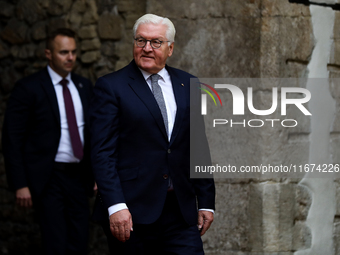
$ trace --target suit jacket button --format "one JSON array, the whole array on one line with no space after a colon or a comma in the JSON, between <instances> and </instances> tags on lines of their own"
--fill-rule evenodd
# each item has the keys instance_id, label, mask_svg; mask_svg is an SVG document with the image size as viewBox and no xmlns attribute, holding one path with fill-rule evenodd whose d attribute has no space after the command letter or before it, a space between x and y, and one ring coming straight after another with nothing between
<instances>
[{"instance_id":1,"label":"suit jacket button","mask_svg":"<svg viewBox=\"0 0 340 255\"><path fill-rule=\"evenodd\" d=\"M171 149L168 149L167 153L168 151L169 155L171 153Z\"/></svg>"},{"instance_id":2,"label":"suit jacket button","mask_svg":"<svg viewBox=\"0 0 340 255\"><path fill-rule=\"evenodd\" d=\"M163 177L164 179L168 179L168 175L166 174L164 174Z\"/></svg>"}]
</instances>

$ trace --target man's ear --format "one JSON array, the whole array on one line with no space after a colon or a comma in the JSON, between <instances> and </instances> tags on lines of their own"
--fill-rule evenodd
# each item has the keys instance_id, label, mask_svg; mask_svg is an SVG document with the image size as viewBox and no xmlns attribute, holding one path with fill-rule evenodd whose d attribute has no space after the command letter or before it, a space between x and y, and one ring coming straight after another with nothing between
<instances>
[{"instance_id":1,"label":"man's ear","mask_svg":"<svg viewBox=\"0 0 340 255\"><path fill-rule=\"evenodd\" d=\"M45 49L45 55L47 59L51 61L52 59L52 54L50 49Z\"/></svg>"},{"instance_id":2,"label":"man's ear","mask_svg":"<svg viewBox=\"0 0 340 255\"><path fill-rule=\"evenodd\" d=\"M170 57L172 55L174 47L174 42L170 44L169 49L168 57Z\"/></svg>"}]
</instances>

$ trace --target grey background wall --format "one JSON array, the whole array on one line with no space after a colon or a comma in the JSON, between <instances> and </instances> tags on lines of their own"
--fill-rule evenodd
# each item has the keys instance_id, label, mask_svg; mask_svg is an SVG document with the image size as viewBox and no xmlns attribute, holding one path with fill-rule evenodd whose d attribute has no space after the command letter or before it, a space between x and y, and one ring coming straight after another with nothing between
<instances>
[{"instance_id":1,"label":"grey background wall","mask_svg":"<svg viewBox=\"0 0 340 255\"><path fill-rule=\"evenodd\" d=\"M174 55L169 59L168 64L187 71L199 77L213 77L260 78L281 77L324 78L340 76L340 13L329 8L291 3L286 0L180 0L4 0L0 0L0 130L7 101L15 81L45 66L44 51L44 40L49 30L65 26L72 28L78 33L79 56L76 72L94 81L101 75L119 69L132 60L132 26L137 18L146 13L153 13L170 18L174 23L177 30ZM214 225L203 238L207 255L283 255L300 254L331 255L340 254L340 182L336 179L284 178L262 179L216 179L217 193L217 206ZM308 106L321 116L326 116L327 125L322 126L292 111L292 116L299 120L299 125L294 131L282 128L257 130L250 133L248 129L223 129L208 137L212 145L221 146L221 136L227 152L214 155L213 160L221 159L233 164L288 163L300 164L314 160L317 154L319 162L340 163L340 117L339 113L340 91L337 85L331 83L320 92L330 104L324 110L319 107L324 100ZM13 194L7 190L3 159L0 153L0 254L38 254L40 237L33 210L21 211L15 206ZM107 254L105 239L100 228L91 224L90 254ZM271 98L271 83L252 88L258 103L266 109ZM337 4L337 0L314 0L318 3ZM313 90L307 83L298 85ZM227 97L227 92L221 95Z\"/></svg>"}]
</instances>

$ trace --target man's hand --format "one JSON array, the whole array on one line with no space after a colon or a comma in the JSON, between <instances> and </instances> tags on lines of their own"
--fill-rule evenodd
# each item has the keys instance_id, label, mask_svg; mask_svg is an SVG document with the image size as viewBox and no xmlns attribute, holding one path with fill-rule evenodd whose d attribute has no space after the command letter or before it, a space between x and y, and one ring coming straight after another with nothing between
<instances>
[{"instance_id":1,"label":"man's hand","mask_svg":"<svg viewBox=\"0 0 340 255\"><path fill-rule=\"evenodd\" d=\"M98 192L98 187L96 182L95 181L93 189L94 193L94 196L96 196Z\"/></svg>"},{"instance_id":2,"label":"man's hand","mask_svg":"<svg viewBox=\"0 0 340 255\"><path fill-rule=\"evenodd\" d=\"M205 233L209 228L214 219L214 214L212 212L208 211L200 210L198 213L198 227L200 231L201 236L205 234Z\"/></svg>"},{"instance_id":3,"label":"man's hand","mask_svg":"<svg viewBox=\"0 0 340 255\"><path fill-rule=\"evenodd\" d=\"M112 235L118 239L119 241L123 242L127 241L130 237L130 231L133 231L133 227L132 218L130 213L128 209L124 209L122 210L112 214L110 217L110 228Z\"/></svg>"},{"instance_id":4,"label":"man's hand","mask_svg":"<svg viewBox=\"0 0 340 255\"><path fill-rule=\"evenodd\" d=\"M30 191L28 187L23 187L25 188L18 189L16 192L16 203L20 206L26 208L31 208L32 206L32 200Z\"/></svg>"}]
</instances>

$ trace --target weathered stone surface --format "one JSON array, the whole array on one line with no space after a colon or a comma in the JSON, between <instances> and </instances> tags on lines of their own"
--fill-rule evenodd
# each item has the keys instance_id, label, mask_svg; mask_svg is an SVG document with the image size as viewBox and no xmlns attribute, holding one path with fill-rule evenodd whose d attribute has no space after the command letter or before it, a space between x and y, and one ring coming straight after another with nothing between
<instances>
[{"instance_id":1,"label":"weathered stone surface","mask_svg":"<svg viewBox=\"0 0 340 255\"><path fill-rule=\"evenodd\" d=\"M192 20L183 19L174 21L177 32L176 33L174 53L168 60L169 65L175 66L195 75L202 77L258 77L259 73L259 61L260 57L259 53L260 43L260 20L256 18L251 18L245 23L241 20L230 18L227 22L223 19L209 19L208 21L204 19ZM240 35L235 38L235 34ZM243 68L246 64L247 68Z\"/></svg>"},{"instance_id":2,"label":"weathered stone surface","mask_svg":"<svg viewBox=\"0 0 340 255\"><path fill-rule=\"evenodd\" d=\"M46 39L47 35L46 30L46 23L44 21L40 21L33 25L32 29L31 30L31 35L34 40L41 40Z\"/></svg>"},{"instance_id":3,"label":"weathered stone surface","mask_svg":"<svg viewBox=\"0 0 340 255\"><path fill-rule=\"evenodd\" d=\"M164 16L170 18L179 18L200 19L204 19L212 17L224 18L225 17L238 17L238 19L249 19L249 17L260 17L260 12L259 8L261 1L257 0L245 1L229 1L199 0L194 2L192 1L183 1L179 0L173 1L165 1L149 0L147 4L147 13L156 13L161 16ZM118 3L118 10L122 10L121 9ZM179 5L182 8L178 8Z\"/></svg>"},{"instance_id":4,"label":"weathered stone surface","mask_svg":"<svg viewBox=\"0 0 340 255\"><path fill-rule=\"evenodd\" d=\"M126 17L126 27L127 29L131 29L131 31L136 21L141 15L137 14L127 14Z\"/></svg>"},{"instance_id":5,"label":"weathered stone surface","mask_svg":"<svg viewBox=\"0 0 340 255\"><path fill-rule=\"evenodd\" d=\"M83 40L81 43L81 49L82 51L95 50L100 49L101 45L100 40L97 38L95 38L91 40Z\"/></svg>"},{"instance_id":6,"label":"weathered stone surface","mask_svg":"<svg viewBox=\"0 0 340 255\"><path fill-rule=\"evenodd\" d=\"M86 10L86 0L77 0L73 3L72 7L72 11L75 11L80 13L84 13Z\"/></svg>"},{"instance_id":7,"label":"weathered stone surface","mask_svg":"<svg viewBox=\"0 0 340 255\"><path fill-rule=\"evenodd\" d=\"M45 53L46 45L45 41L41 41L38 45L35 53L36 57L40 59L45 59Z\"/></svg>"},{"instance_id":8,"label":"weathered stone surface","mask_svg":"<svg viewBox=\"0 0 340 255\"><path fill-rule=\"evenodd\" d=\"M81 60L82 62L88 64L88 63L92 63L96 61L100 58L100 51L89 51L87 52L83 54L82 53Z\"/></svg>"},{"instance_id":9,"label":"weathered stone surface","mask_svg":"<svg viewBox=\"0 0 340 255\"><path fill-rule=\"evenodd\" d=\"M334 39L340 39L340 13L338 12L334 12L335 16L335 19L333 31L333 35Z\"/></svg>"},{"instance_id":10,"label":"weathered stone surface","mask_svg":"<svg viewBox=\"0 0 340 255\"><path fill-rule=\"evenodd\" d=\"M146 8L147 2L151 2L150 1L146 1L126 0L117 0L116 2L118 9L119 12L136 12L141 14L142 15L146 12ZM152 6L152 3L151 4Z\"/></svg>"},{"instance_id":11,"label":"weathered stone surface","mask_svg":"<svg viewBox=\"0 0 340 255\"><path fill-rule=\"evenodd\" d=\"M97 22L98 18L97 7L95 1L96 0L87 0L87 8L85 13L84 14L82 22L83 25L87 25L92 24Z\"/></svg>"},{"instance_id":12,"label":"weathered stone surface","mask_svg":"<svg viewBox=\"0 0 340 255\"><path fill-rule=\"evenodd\" d=\"M289 1L271 0L266 0L262 1L262 7L261 14L266 17L269 16L299 16L310 16L309 6L303 5L304 4L289 3Z\"/></svg>"},{"instance_id":13,"label":"weathered stone surface","mask_svg":"<svg viewBox=\"0 0 340 255\"><path fill-rule=\"evenodd\" d=\"M4 58L10 55L10 53L9 49L7 45L1 41L0 42L0 59Z\"/></svg>"},{"instance_id":14,"label":"weathered stone surface","mask_svg":"<svg viewBox=\"0 0 340 255\"><path fill-rule=\"evenodd\" d=\"M287 63L293 62L304 63L306 65L297 67L301 70L296 71L302 75L307 75L307 72L303 70L306 68L314 46L314 39L312 31L311 18L309 17L278 17L265 17L262 19L261 38L261 69L262 77L292 77L292 70L287 69ZM293 66L289 66L290 69Z\"/></svg>"},{"instance_id":15,"label":"weathered stone surface","mask_svg":"<svg viewBox=\"0 0 340 255\"><path fill-rule=\"evenodd\" d=\"M18 56L20 59L24 59L31 58L35 56L35 52L37 48L38 47L34 44L27 44L29 45L25 45L21 46L19 51Z\"/></svg>"},{"instance_id":16,"label":"weathered stone surface","mask_svg":"<svg viewBox=\"0 0 340 255\"><path fill-rule=\"evenodd\" d=\"M310 230L306 224L305 222L297 221L296 223L295 221L293 236L292 238L293 242L293 250L304 250L310 248L311 246L312 239Z\"/></svg>"},{"instance_id":17,"label":"weathered stone surface","mask_svg":"<svg viewBox=\"0 0 340 255\"><path fill-rule=\"evenodd\" d=\"M249 198L250 194L250 189L249 185L229 184L217 184L217 202L216 206L215 219L211 228L203 238L205 249L212 250L218 249L221 254L230 254L227 252L234 250L251 250L251 244L249 244L248 234L250 233L250 221L255 219L250 218ZM254 208L255 211L257 209L261 211L261 208Z\"/></svg>"},{"instance_id":18,"label":"weathered stone surface","mask_svg":"<svg viewBox=\"0 0 340 255\"><path fill-rule=\"evenodd\" d=\"M17 44L24 43L26 40L27 42L27 36L28 26L23 22L16 20L18 19L12 18L7 24L7 25L1 33L1 37L5 40L13 44Z\"/></svg>"},{"instance_id":19,"label":"weathered stone surface","mask_svg":"<svg viewBox=\"0 0 340 255\"><path fill-rule=\"evenodd\" d=\"M16 7L16 13L18 18L22 20L26 20L29 24L33 24L39 20L46 18L46 11L40 6L39 1L33 0L21 0Z\"/></svg>"},{"instance_id":20,"label":"weathered stone surface","mask_svg":"<svg viewBox=\"0 0 340 255\"><path fill-rule=\"evenodd\" d=\"M101 39L108 39L117 40L121 39L121 29L122 31L121 24L121 20L119 16L114 14L108 13L106 12L100 16L98 23L98 29L99 35Z\"/></svg>"},{"instance_id":21,"label":"weathered stone surface","mask_svg":"<svg viewBox=\"0 0 340 255\"><path fill-rule=\"evenodd\" d=\"M91 39L96 37L97 36L96 27L97 26L91 25L87 26L85 26L81 27L79 31L78 32L78 36L83 39Z\"/></svg>"},{"instance_id":22,"label":"weathered stone surface","mask_svg":"<svg viewBox=\"0 0 340 255\"><path fill-rule=\"evenodd\" d=\"M64 18L53 18L48 21L47 30L48 28L48 34L57 29L60 28L68 27L67 20Z\"/></svg>"},{"instance_id":23,"label":"weathered stone surface","mask_svg":"<svg viewBox=\"0 0 340 255\"><path fill-rule=\"evenodd\" d=\"M334 255L340 254L340 222L335 222L334 225L333 235L334 249Z\"/></svg>"},{"instance_id":24,"label":"weathered stone surface","mask_svg":"<svg viewBox=\"0 0 340 255\"><path fill-rule=\"evenodd\" d=\"M73 11L69 12L67 18L71 25L71 26L74 30L78 30L78 29L80 26L82 22L83 16L82 14L76 11L71 10Z\"/></svg>"},{"instance_id":25,"label":"weathered stone surface","mask_svg":"<svg viewBox=\"0 0 340 255\"><path fill-rule=\"evenodd\" d=\"M301 185L297 185L296 188L296 195L295 193L296 199L295 197L296 202L295 209L295 213L294 220L299 221L305 221L307 218L308 213L312 202L311 197L311 195L309 191L306 187Z\"/></svg>"},{"instance_id":26,"label":"weathered stone surface","mask_svg":"<svg viewBox=\"0 0 340 255\"><path fill-rule=\"evenodd\" d=\"M0 16L8 18L12 17L14 13L14 5L13 5L7 1L0 1Z\"/></svg>"},{"instance_id":27,"label":"weathered stone surface","mask_svg":"<svg viewBox=\"0 0 340 255\"><path fill-rule=\"evenodd\" d=\"M331 64L335 65L340 66L340 39L334 39L331 51L330 58L330 64Z\"/></svg>"},{"instance_id":28,"label":"weathered stone surface","mask_svg":"<svg viewBox=\"0 0 340 255\"><path fill-rule=\"evenodd\" d=\"M67 12L70 8L72 4L72 1L66 0L49 0L49 2L48 6L47 11L50 15L57 16L67 13Z\"/></svg>"},{"instance_id":29,"label":"weathered stone surface","mask_svg":"<svg viewBox=\"0 0 340 255\"><path fill-rule=\"evenodd\" d=\"M9 67L2 70L1 71L1 76L0 85L1 91L5 94L9 93L13 88L16 81L21 78L23 74L16 71L14 68Z\"/></svg>"},{"instance_id":30,"label":"weathered stone surface","mask_svg":"<svg viewBox=\"0 0 340 255\"><path fill-rule=\"evenodd\" d=\"M108 42L103 42L101 45L101 53L106 56L112 57L113 56L116 54L116 49L115 44L114 42L106 41Z\"/></svg>"}]
</instances>

